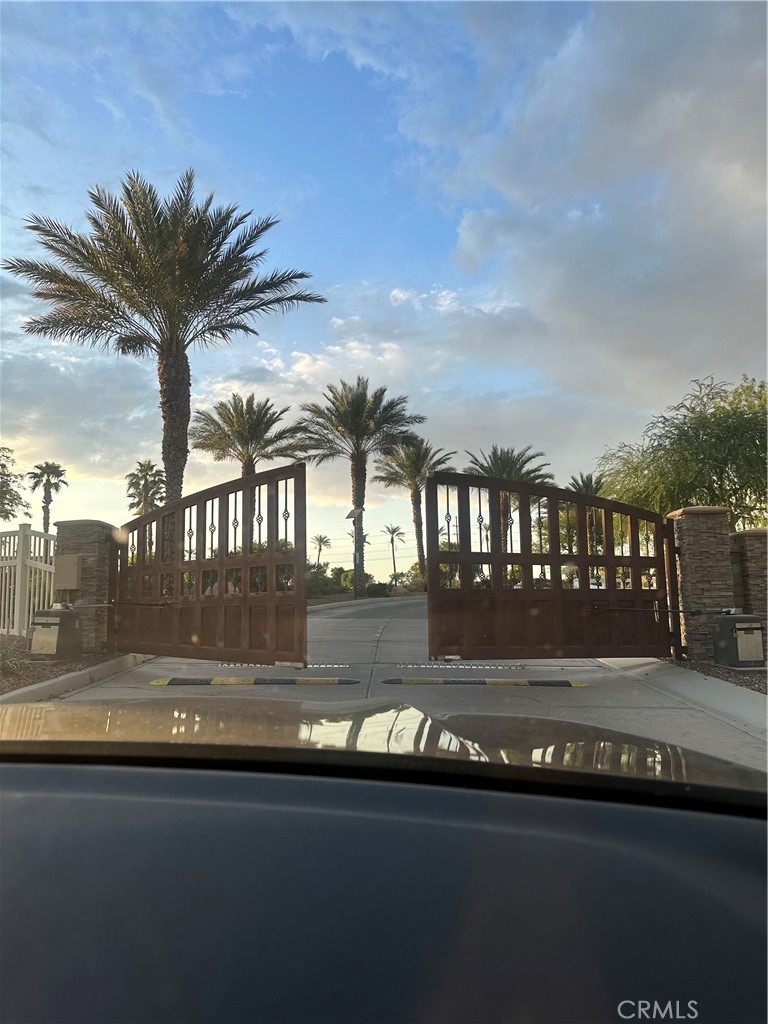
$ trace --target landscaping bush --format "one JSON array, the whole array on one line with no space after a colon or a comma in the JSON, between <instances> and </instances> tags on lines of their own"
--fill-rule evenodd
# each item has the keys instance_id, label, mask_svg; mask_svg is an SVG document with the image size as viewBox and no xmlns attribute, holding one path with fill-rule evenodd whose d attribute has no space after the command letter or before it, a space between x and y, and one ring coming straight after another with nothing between
<instances>
[{"instance_id":1,"label":"landscaping bush","mask_svg":"<svg viewBox=\"0 0 768 1024\"><path fill-rule=\"evenodd\" d=\"M383 597L391 597L392 588L390 584L384 583L371 583L366 588L366 596L376 598Z\"/></svg>"}]
</instances>

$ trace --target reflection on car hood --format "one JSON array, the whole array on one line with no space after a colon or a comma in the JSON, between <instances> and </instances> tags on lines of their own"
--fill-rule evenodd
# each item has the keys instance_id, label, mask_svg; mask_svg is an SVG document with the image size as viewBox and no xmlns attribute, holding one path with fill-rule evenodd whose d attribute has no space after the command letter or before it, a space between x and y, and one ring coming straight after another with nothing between
<instances>
[{"instance_id":1,"label":"reflection on car hood","mask_svg":"<svg viewBox=\"0 0 768 1024\"><path fill-rule=\"evenodd\" d=\"M219 744L263 748L313 749L403 755L484 763L618 775L764 790L767 782L763 773L669 743L590 725L523 716L431 715L403 702L352 701L323 707L290 700L226 698L186 699L155 698L126 701L17 704L0 707L0 741L107 741L117 743Z\"/></svg>"}]
</instances>

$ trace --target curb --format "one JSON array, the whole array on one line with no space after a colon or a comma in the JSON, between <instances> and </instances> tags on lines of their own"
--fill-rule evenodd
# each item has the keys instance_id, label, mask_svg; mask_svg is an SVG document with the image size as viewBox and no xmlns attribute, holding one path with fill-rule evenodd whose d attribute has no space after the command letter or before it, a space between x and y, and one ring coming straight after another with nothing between
<instances>
[{"instance_id":1,"label":"curb","mask_svg":"<svg viewBox=\"0 0 768 1024\"><path fill-rule=\"evenodd\" d=\"M73 672L15 690L0 696L0 705L7 704L32 703L56 697L73 690L85 688L149 661L155 660L155 656L131 654L127 654L112 660L95 665L90 668Z\"/></svg>"}]
</instances>

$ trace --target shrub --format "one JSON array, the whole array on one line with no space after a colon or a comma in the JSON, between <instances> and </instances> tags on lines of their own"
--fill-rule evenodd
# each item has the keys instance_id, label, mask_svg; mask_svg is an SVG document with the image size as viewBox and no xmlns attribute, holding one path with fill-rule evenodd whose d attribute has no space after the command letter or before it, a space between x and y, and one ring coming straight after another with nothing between
<instances>
[{"instance_id":1,"label":"shrub","mask_svg":"<svg viewBox=\"0 0 768 1024\"><path fill-rule=\"evenodd\" d=\"M366 588L366 596L376 598L383 597L391 597L392 587L389 583L371 583Z\"/></svg>"}]
</instances>

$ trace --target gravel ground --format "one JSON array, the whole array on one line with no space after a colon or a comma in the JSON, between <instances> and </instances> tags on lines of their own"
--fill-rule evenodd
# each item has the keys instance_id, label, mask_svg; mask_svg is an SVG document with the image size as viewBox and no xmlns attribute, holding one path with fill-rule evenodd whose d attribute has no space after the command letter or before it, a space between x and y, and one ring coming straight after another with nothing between
<instances>
[{"instance_id":1,"label":"gravel ground","mask_svg":"<svg viewBox=\"0 0 768 1024\"><path fill-rule=\"evenodd\" d=\"M0 678L0 695L19 689L25 686L55 678L62 675L88 668L100 663L114 659L116 655L107 653L82 656L76 659L66 660L53 660L31 657L26 650L27 643L23 638L3 637L0 641L0 648L4 649L15 644L19 653L20 665L7 664L0 658L1 673Z\"/></svg>"},{"instance_id":2,"label":"gravel ground","mask_svg":"<svg viewBox=\"0 0 768 1024\"><path fill-rule=\"evenodd\" d=\"M768 675L765 668L759 669L737 669L706 661L699 660L693 661L674 661L670 659L662 659L671 663L708 676L717 678L754 691L768 695Z\"/></svg>"}]
</instances>

